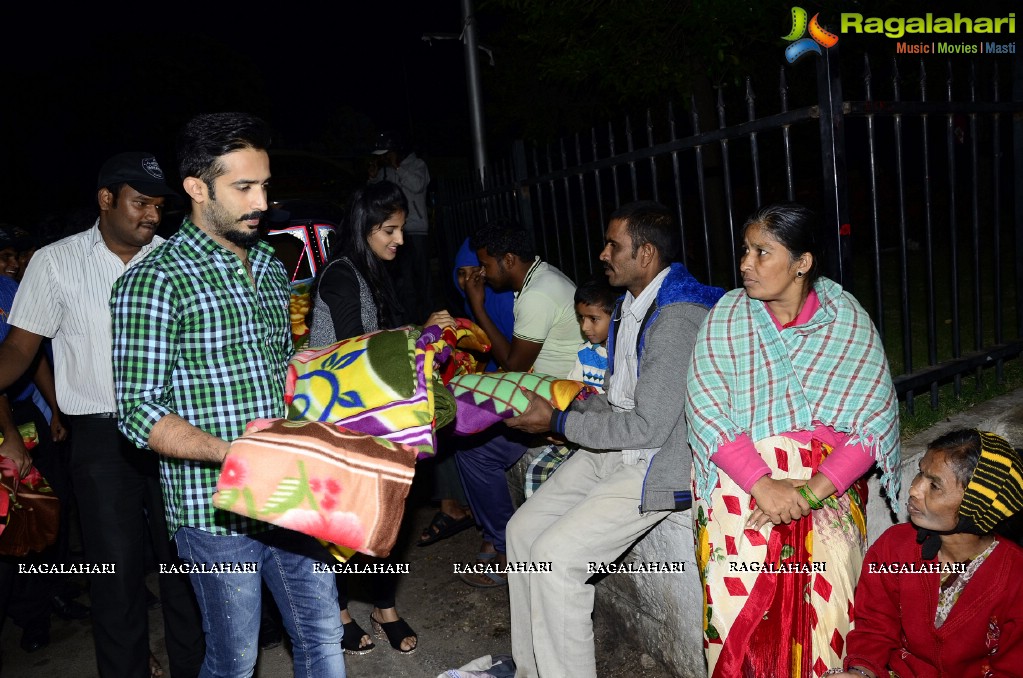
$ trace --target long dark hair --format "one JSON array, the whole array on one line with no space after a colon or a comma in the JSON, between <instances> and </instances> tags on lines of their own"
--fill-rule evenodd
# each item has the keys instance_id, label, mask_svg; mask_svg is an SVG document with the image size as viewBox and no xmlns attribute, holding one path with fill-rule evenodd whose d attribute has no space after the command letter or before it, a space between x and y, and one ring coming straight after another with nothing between
<instances>
[{"instance_id":1,"label":"long dark hair","mask_svg":"<svg viewBox=\"0 0 1023 678\"><path fill-rule=\"evenodd\" d=\"M404 309L398 299L391 273L385 262L377 257L369 247L367 239L373 230L397 212L408 213L408 202L401 188L391 181L380 181L361 188L353 194L348 217L342 228L338 255L347 256L368 284L377 307L378 324L382 328L390 328L401 324Z\"/></svg>"}]
</instances>

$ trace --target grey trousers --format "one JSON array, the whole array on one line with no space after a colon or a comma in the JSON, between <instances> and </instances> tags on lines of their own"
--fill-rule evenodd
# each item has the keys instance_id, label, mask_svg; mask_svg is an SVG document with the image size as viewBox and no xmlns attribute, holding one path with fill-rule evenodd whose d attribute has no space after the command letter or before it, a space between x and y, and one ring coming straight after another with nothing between
<instances>
[{"instance_id":1,"label":"grey trousers","mask_svg":"<svg viewBox=\"0 0 1023 678\"><path fill-rule=\"evenodd\" d=\"M551 572L509 573L513 657L517 667L516 678L596 678L592 616L595 588L585 582L593 575L588 572L588 563L612 563L637 539L668 515L667 511L640 513L638 509L647 462L625 465L620 452L594 453L579 449L514 513L507 527L507 562L551 563Z\"/></svg>"}]
</instances>

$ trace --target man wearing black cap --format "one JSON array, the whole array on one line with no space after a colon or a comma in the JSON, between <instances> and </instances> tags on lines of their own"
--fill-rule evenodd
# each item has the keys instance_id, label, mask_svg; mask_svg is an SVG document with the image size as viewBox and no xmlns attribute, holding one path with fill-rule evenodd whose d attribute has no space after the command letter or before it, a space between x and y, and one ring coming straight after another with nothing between
<instances>
[{"instance_id":1,"label":"man wearing black cap","mask_svg":"<svg viewBox=\"0 0 1023 678\"><path fill-rule=\"evenodd\" d=\"M21 272L19 258L21 250L29 245L25 239L19 236L12 227L5 225L0 225L0 276L5 276L16 280L20 278Z\"/></svg>"},{"instance_id":2,"label":"man wearing black cap","mask_svg":"<svg viewBox=\"0 0 1023 678\"><path fill-rule=\"evenodd\" d=\"M415 321L423 321L436 308L432 306L429 235L426 193L431 179L426 162L406 148L400 134L395 131L385 131L380 134L375 142L373 153L376 158L370 162L368 170L369 182L389 181L398 185L405 195L409 205L404 227L404 246L399 249L397 261L401 272L399 283L401 296L408 301L406 310L411 312Z\"/></svg>"},{"instance_id":3,"label":"man wearing black cap","mask_svg":"<svg viewBox=\"0 0 1023 678\"><path fill-rule=\"evenodd\" d=\"M113 572L90 574L94 641L99 674L104 678L141 678L150 674L143 535L149 529L159 563L175 562L176 556L167 535L155 454L132 447L118 431L111 360L112 346L109 301L113 282L163 241L156 234L165 200L178 194L166 184L162 170L152 153L128 152L113 156L102 165L96 187L100 216L92 228L37 250L26 270L8 319L12 329L0 348L0 390L14 381L30 366L44 337L52 338L58 404L72 423L71 468L79 508L87 565L113 566ZM183 574L161 574L160 585L171 676L196 676L203 657L201 627L191 587Z\"/></svg>"}]
</instances>

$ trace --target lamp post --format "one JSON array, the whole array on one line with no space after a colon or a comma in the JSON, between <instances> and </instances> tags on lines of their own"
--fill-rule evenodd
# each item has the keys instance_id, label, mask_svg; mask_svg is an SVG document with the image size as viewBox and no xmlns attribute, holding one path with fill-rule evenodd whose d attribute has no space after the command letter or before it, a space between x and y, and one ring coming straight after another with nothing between
<instances>
[{"instance_id":1,"label":"lamp post","mask_svg":"<svg viewBox=\"0 0 1023 678\"><path fill-rule=\"evenodd\" d=\"M458 39L463 42L466 65L466 75L470 112L470 128L472 139L474 169L481 187L483 183L484 169L487 165L479 62L478 55L479 50L486 52L490 58L490 64L494 64L493 55L490 49L478 43L477 28L471 0L461 0L463 27L462 34L435 33L424 34L421 39L432 45L432 40Z\"/></svg>"},{"instance_id":2,"label":"lamp post","mask_svg":"<svg viewBox=\"0 0 1023 678\"><path fill-rule=\"evenodd\" d=\"M464 41L464 50L466 62L466 73L470 110L470 127L472 136L474 167L478 179L482 184L484 177L484 169L487 163L484 134L484 127L478 54L478 43L476 22L472 7L472 0L461 0L465 40Z\"/></svg>"}]
</instances>

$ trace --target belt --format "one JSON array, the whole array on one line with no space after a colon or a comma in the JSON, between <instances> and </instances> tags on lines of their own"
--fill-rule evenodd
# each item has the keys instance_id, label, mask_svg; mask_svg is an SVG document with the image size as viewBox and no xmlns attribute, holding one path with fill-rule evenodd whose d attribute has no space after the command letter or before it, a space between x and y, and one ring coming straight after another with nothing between
<instances>
[{"instance_id":1,"label":"belt","mask_svg":"<svg viewBox=\"0 0 1023 678\"><path fill-rule=\"evenodd\" d=\"M117 419L117 412L104 412L102 413L97 413L78 415L71 415L72 417L82 419Z\"/></svg>"}]
</instances>

